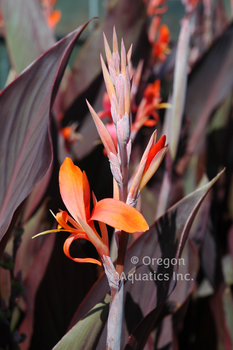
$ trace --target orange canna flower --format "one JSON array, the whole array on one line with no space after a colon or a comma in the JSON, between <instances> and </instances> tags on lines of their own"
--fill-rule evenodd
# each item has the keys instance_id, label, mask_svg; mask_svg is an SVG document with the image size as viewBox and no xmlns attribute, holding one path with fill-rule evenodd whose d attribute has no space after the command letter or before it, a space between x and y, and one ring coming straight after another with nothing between
<instances>
[{"instance_id":1,"label":"orange canna flower","mask_svg":"<svg viewBox=\"0 0 233 350\"><path fill-rule=\"evenodd\" d=\"M101 261L91 258L72 258L69 252L70 246L73 241L80 238L88 240L94 245L103 261L103 256L109 256L109 251L108 234L106 224L107 224L117 229L132 233L139 231L146 231L148 226L144 218L138 211L126 204L116 199L104 199L98 202L93 193L93 201L94 207L92 213L90 213L90 189L88 180L85 173L80 170L79 167L75 166L70 158L66 158L60 169L59 176L59 182L61 197L70 214L65 211L61 211L55 215L59 227L55 230L51 230L40 233L39 235L54 232L69 232L71 233L64 243L63 250L67 257L77 262L84 262L95 263L101 266ZM94 221L98 221L101 237L95 229Z\"/></svg>"},{"instance_id":2,"label":"orange canna flower","mask_svg":"<svg viewBox=\"0 0 233 350\"><path fill-rule=\"evenodd\" d=\"M170 52L168 46L170 39L170 34L169 30L167 26L163 24L163 25L160 26L159 31L158 38L156 42L152 44L153 46L153 48L152 53L154 58L158 58L162 61L165 61L166 59L166 54Z\"/></svg>"},{"instance_id":3,"label":"orange canna flower","mask_svg":"<svg viewBox=\"0 0 233 350\"><path fill-rule=\"evenodd\" d=\"M156 105L157 104L161 101L160 94L160 80L155 80L154 83L148 85L145 90L144 92L144 96L147 100L147 103L151 103L156 101Z\"/></svg>"},{"instance_id":4,"label":"orange canna flower","mask_svg":"<svg viewBox=\"0 0 233 350\"><path fill-rule=\"evenodd\" d=\"M136 115L135 120L132 126L132 131L134 130L138 130L144 125L150 127L155 126L159 120L159 116L157 112L155 111L158 109L164 108L168 108L171 106L167 103L161 103L160 90L160 80L157 80L153 83L148 85L145 90L144 93L143 99L142 99L137 111ZM150 119L150 115L152 118L154 119Z\"/></svg>"}]
</instances>

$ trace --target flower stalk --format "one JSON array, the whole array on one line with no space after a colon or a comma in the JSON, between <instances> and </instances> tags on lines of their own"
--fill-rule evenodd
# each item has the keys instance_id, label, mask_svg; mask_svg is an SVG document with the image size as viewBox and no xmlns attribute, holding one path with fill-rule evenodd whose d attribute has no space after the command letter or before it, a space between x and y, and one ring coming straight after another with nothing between
<instances>
[{"instance_id":1,"label":"flower stalk","mask_svg":"<svg viewBox=\"0 0 233 350\"><path fill-rule=\"evenodd\" d=\"M166 137L164 136L156 143L157 133L153 133L139 165L133 177L131 186L129 189L129 163L131 152L131 130L135 130L140 128L144 123L148 122L148 112L154 113L154 109L158 108L160 101L160 97L159 93L160 83L156 81L155 86L150 87L149 97L145 97L140 112L137 116L135 127L131 127L130 105L132 69L130 59L131 58L132 46L129 50L127 56L123 40L121 42L121 53L118 52L118 42L116 32L114 27L113 34L113 53L111 50L104 34L104 41L107 63L107 67L101 55L101 61L103 75L110 104L111 118L116 130L110 134L100 118L107 113L98 115L93 109L87 101L88 106L91 113L108 156L112 173L114 180L114 195L119 197L119 200L135 208L140 192L153 175L164 157L168 147L166 144ZM116 269L108 256L103 256L103 262L105 271L111 290L111 300L110 311L108 321L107 344L107 349L112 349L116 350L120 349L123 302L123 284L121 280L129 237L129 230L122 229L116 232L118 247L118 253ZM116 133L116 142L112 138L112 133ZM156 125L157 114L155 114L153 125ZM115 183L119 189L116 191Z\"/></svg>"},{"instance_id":2,"label":"flower stalk","mask_svg":"<svg viewBox=\"0 0 233 350\"><path fill-rule=\"evenodd\" d=\"M123 271L126 252L130 233L143 232L149 229L148 225L142 215L135 209L140 192L153 175L163 159L168 147L164 135L157 143L157 132L153 133L139 165L132 177L131 185L129 188L129 164L131 152L131 133L132 129L130 103L132 71L130 59L132 50L132 45L127 54L122 39L120 55L118 51L117 35L114 27L113 34L113 51L112 53L104 35L104 40L108 69L101 56L101 63L108 96L110 102L111 116L115 129L116 139L115 143L100 117L87 101L88 106L109 159L114 185L114 198L106 198L98 202L94 194L91 195L90 187L86 174L74 164L70 158L66 158L60 169L59 176L59 184L61 196L67 211L61 210L54 216L58 224L57 229L42 232L38 235L54 232L69 232L70 236L65 241L63 249L66 256L76 262L93 263L103 265L111 290L111 302L108 323L107 349L120 350L123 307L123 281L121 277ZM84 239L90 241L95 247L101 259L71 257L70 246L76 239ZM112 263L109 252L108 232L106 224L115 227L118 245L118 255L116 267ZM153 97L149 109L155 108L160 101L160 95L155 102ZM93 204L93 210L91 211L91 200ZM155 90L157 95L157 86Z\"/></svg>"}]
</instances>

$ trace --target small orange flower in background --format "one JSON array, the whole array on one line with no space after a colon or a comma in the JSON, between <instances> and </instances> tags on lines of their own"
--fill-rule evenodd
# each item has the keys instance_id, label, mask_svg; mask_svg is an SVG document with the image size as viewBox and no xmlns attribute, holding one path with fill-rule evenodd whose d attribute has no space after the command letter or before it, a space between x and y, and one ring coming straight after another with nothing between
<instances>
[{"instance_id":1,"label":"small orange flower in background","mask_svg":"<svg viewBox=\"0 0 233 350\"><path fill-rule=\"evenodd\" d=\"M111 103L107 92L104 92L102 100L103 111L102 109L99 113L98 111L98 114L99 118L104 119L102 118L108 117L110 122L112 123L113 121L111 113Z\"/></svg>"},{"instance_id":2,"label":"small orange flower in background","mask_svg":"<svg viewBox=\"0 0 233 350\"><path fill-rule=\"evenodd\" d=\"M69 252L70 246L73 241L80 238L88 240L94 245L102 260L104 256L109 256L109 251L108 234L106 224L107 224L119 230L123 230L130 233L140 231L144 232L148 230L148 226L144 218L137 210L118 200L110 198L101 200L98 203L93 193L93 202L94 206L91 214L90 211L90 201L91 199L89 183L85 173L80 170L79 167L75 166L70 158L66 158L60 169L59 176L59 182L61 197L70 214L65 211L60 211L55 217L58 223L58 228L54 230L44 231L34 237L52 232L70 232L71 234L66 240L63 247L64 253L71 259L77 262L84 262L95 263L101 266L101 261L91 258L72 258ZM101 237L97 232L93 221L98 221Z\"/></svg>"},{"instance_id":3,"label":"small orange flower in background","mask_svg":"<svg viewBox=\"0 0 233 350\"><path fill-rule=\"evenodd\" d=\"M60 20L61 18L61 11L59 10L54 10L54 7L57 1L58 0L41 0L42 5L43 7L44 13L47 23L48 26L52 29L54 29Z\"/></svg>"},{"instance_id":4,"label":"small orange flower in background","mask_svg":"<svg viewBox=\"0 0 233 350\"><path fill-rule=\"evenodd\" d=\"M145 90L143 95L143 99L141 101L136 114L135 120L132 126L132 131L136 130L136 131L140 129L143 125L150 127L155 126L159 120L159 116L156 110L163 108L170 108L170 104L168 103L161 103L160 90L160 80L157 80L153 83L148 85ZM152 119L149 118L152 117Z\"/></svg>"},{"instance_id":5,"label":"small orange flower in background","mask_svg":"<svg viewBox=\"0 0 233 350\"><path fill-rule=\"evenodd\" d=\"M74 122L73 124L69 126L69 125L65 127L60 129L60 132L63 137L65 141L68 145L75 142L84 140L83 139L83 137L80 133L76 132L76 127L77 129L78 124Z\"/></svg>"},{"instance_id":6,"label":"small orange flower in background","mask_svg":"<svg viewBox=\"0 0 233 350\"><path fill-rule=\"evenodd\" d=\"M168 27L164 24L160 26L157 40L153 43L152 44L152 54L155 59L158 58L162 61L165 61L166 59L166 53L167 55L170 51L168 47L168 46L170 39L170 33Z\"/></svg>"}]
</instances>

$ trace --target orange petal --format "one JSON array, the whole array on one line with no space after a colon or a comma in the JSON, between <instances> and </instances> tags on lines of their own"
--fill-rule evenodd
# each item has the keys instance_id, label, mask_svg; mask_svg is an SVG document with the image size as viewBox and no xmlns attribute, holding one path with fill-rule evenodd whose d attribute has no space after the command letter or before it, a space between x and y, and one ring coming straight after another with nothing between
<instances>
[{"instance_id":1,"label":"orange petal","mask_svg":"<svg viewBox=\"0 0 233 350\"><path fill-rule=\"evenodd\" d=\"M58 223L62 228L70 230L72 228L67 224L68 218L68 213L64 211L62 211L56 214L56 219Z\"/></svg>"},{"instance_id":2,"label":"orange petal","mask_svg":"<svg viewBox=\"0 0 233 350\"><path fill-rule=\"evenodd\" d=\"M63 128L62 127L61 132L65 140L68 140L69 139L71 135L72 129L70 126L68 126Z\"/></svg>"},{"instance_id":3,"label":"orange petal","mask_svg":"<svg viewBox=\"0 0 233 350\"><path fill-rule=\"evenodd\" d=\"M86 234L80 233L78 234L71 234L66 240L63 246L63 250L66 256L76 262L89 263L93 263L97 264L101 266L102 265L101 262L95 259L91 258L75 258L71 257L70 253L69 252L70 246L73 241L77 239L83 238L85 239L87 238L83 236Z\"/></svg>"},{"instance_id":4,"label":"orange petal","mask_svg":"<svg viewBox=\"0 0 233 350\"><path fill-rule=\"evenodd\" d=\"M78 216L82 218L82 219L86 221L86 213L84 199L83 180L83 176L82 171L78 167L74 165L71 159L67 157L64 161L60 168L59 177L59 183L61 196L64 203L68 210L71 214L76 221Z\"/></svg>"},{"instance_id":5,"label":"orange petal","mask_svg":"<svg viewBox=\"0 0 233 350\"><path fill-rule=\"evenodd\" d=\"M168 25L163 24L160 26L159 33L159 40L160 40L165 43L168 44L170 40L170 32L168 27L166 26Z\"/></svg>"},{"instance_id":6,"label":"orange petal","mask_svg":"<svg viewBox=\"0 0 233 350\"><path fill-rule=\"evenodd\" d=\"M144 126L151 127L156 125L157 123L157 121L150 119L148 119L144 124Z\"/></svg>"},{"instance_id":7,"label":"orange petal","mask_svg":"<svg viewBox=\"0 0 233 350\"><path fill-rule=\"evenodd\" d=\"M92 213L91 220L95 220L103 222L117 229L127 231L125 232L133 233L139 231L145 232L149 228L147 223L144 218L137 210L123 202L115 199L104 199L98 202L94 208Z\"/></svg>"}]
</instances>

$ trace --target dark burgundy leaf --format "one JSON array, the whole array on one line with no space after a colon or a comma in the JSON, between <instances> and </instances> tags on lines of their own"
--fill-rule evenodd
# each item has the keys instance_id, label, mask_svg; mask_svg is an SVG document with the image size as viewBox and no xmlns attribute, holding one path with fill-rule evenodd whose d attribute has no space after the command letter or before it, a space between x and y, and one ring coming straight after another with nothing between
<instances>
[{"instance_id":1,"label":"dark burgundy leaf","mask_svg":"<svg viewBox=\"0 0 233 350\"><path fill-rule=\"evenodd\" d=\"M63 39L26 69L19 77L4 90L0 96L0 112L1 116L0 123L0 205L0 239L2 239L9 226L14 213L17 208L28 195L36 184L44 175L51 164L52 154L48 129L50 112L63 74L74 45L77 39L86 25L84 25L73 32Z\"/></svg>"},{"instance_id":2,"label":"dark burgundy leaf","mask_svg":"<svg viewBox=\"0 0 233 350\"><path fill-rule=\"evenodd\" d=\"M227 97L233 86L233 67L232 63L233 57L233 26L232 24L212 46L196 66L193 70L189 77L185 107L185 117L191 122L189 134L190 134L185 154L177 166L177 170L179 173L183 173L190 159L191 155L195 153L199 154L200 150L205 139L206 128L211 114L218 105Z\"/></svg>"},{"instance_id":3,"label":"dark burgundy leaf","mask_svg":"<svg viewBox=\"0 0 233 350\"><path fill-rule=\"evenodd\" d=\"M44 275L39 266L43 264L43 258L42 254L35 259L32 266L27 275L27 280L31 281L28 291L30 298L36 287L32 284L37 270L40 276L44 276L37 289L33 306L35 312L27 317L27 322L33 322L33 333L28 335L31 337L30 348L34 350L39 349L50 349L57 344L66 332L73 316L78 307L89 291L95 280L93 270L93 264L86 264L74 263L71 259L67 258L63 252L63 244L68 235L64 233L54 233L49 235L49 239L55 238L55 243ZM70 251L72 256L81 257L85 257L82 247L78 241L77 244L73 244ZM26 332L26 319L24 325L24 332ZM27 302L30 303L30 299Z\"/></svg>"}]
</instances>

